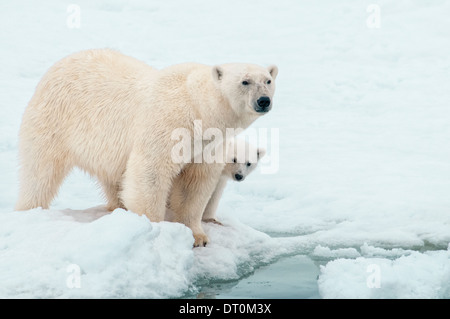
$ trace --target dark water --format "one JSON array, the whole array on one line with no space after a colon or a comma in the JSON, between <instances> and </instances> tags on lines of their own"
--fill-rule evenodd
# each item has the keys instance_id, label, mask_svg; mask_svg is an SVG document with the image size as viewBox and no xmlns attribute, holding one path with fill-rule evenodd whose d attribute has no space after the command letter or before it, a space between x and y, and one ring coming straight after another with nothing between
<instances>
[{"instance_id":1,"label":"dark water","mask_svg":"<svg viewBox=\"0 0 450 319\"><path fill-rule=\"evenodd\" d=\"M259 268L252 274L239 280L222 283L212 283L206 286L203 286L199 293L194 296L190 296L190 298L211 298L242 299L246 298L279 299L294 299L321 298L318 291L317 280L319 273L319 267L309 257L302 255L298 255L284 258L270 265Z\"/></svg>"}]
</instances>

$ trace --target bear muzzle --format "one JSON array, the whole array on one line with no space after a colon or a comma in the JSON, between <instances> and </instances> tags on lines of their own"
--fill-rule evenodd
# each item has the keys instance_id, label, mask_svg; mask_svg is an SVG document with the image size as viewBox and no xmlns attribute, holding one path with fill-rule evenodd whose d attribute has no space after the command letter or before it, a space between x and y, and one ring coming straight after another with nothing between
<instances>
[{"instance_id":1,"label":"bear muzzle","mask_svg":"<svg viewBox=\"0 0 450 319\"><path fill-rule=\"evenodd\" d=\"M266 113L270 111L271 107L271 101L270 97L266 96L261 96L256 102L254 108L255 111L259 113Z\"/></svg>"}]
</instances>

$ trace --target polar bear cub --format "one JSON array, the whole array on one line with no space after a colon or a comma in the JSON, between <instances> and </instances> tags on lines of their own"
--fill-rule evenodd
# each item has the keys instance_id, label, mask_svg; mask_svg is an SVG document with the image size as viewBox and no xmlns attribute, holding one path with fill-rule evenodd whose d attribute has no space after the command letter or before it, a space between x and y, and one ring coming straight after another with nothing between
<instances>
[{"instance_id":1,"label":"polar bear cub","mask_svg":"<svg viewBox=\"0 0 450 319\"><path fill-rule=\"evenodd\" d=\"M261 158L266 154L266 150L263 148L256 148L251 144L244 140L236 138L227 143L226 155L224 156L225 165L219 178L212 194L203 213L202 220L204 222L210 222L222 225L216 218L216 211L226 185L229 180L240 182L244 181L249 174L255 170ZM170 202L168 209L167 207L165 221L172 221L175 219L174 212L170 207Z\"/></svg>"},{"instance_id":2,"label":"polar bear cub","mask_svg":"<svg viewBox=\"0 0 450 319\"><path fill-rule=\"evenodd\" d=\"M252 145L244 140L237 138L228 143L226 158L226 164L223 170L216 187L204 211L202 219L205 222L211 222L222 225L216 218L216 212L219 202L227 183L230 179L235 181L242 182L256 167L259 161L265 155L266 150L262 148L256 148Z\"/></svg>"}]
</instances>

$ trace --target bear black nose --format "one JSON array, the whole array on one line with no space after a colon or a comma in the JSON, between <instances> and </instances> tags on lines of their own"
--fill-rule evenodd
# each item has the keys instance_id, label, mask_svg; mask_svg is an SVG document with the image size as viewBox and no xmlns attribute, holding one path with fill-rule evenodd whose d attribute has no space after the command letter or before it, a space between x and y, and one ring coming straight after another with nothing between
<instances>
[{"instance_id":1,"label":"bear black nose","mask_svg":"<svg viewBox=\"0 0 450 319\"><path fill-rule=\"evenodd\" d=\"M239 181L243 179L243 175L238 174L234 174L236 175L234 176L237 181Z\"/></svg>"},{"instance_id":2,"label":"bear black nose","mask_svg":"<svg viewBox=\"0 0 450 319\"><path fill-rule=\"evenodd\" d=\"M267 108L270 104L271 103L270 98L266 96L261 96L263 97L260 97L257 101L258 106L262 108Z\"/></svg>"}]
</instances>

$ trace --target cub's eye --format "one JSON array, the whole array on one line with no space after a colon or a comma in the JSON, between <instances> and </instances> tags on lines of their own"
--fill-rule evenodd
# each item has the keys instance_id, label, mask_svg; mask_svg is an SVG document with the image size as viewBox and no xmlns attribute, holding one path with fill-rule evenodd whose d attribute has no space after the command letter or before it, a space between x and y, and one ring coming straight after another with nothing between
<instances>
[{"instance_id":1,"label":"cub's eye","mask_svg":"<svg viewBox=\"0 0 450 319\"><path fill-rule=\"evenodd\" d=\"M247 167L251 166L251 164L252 163L248 162L246 164Z\"/></svg>"},{"instance_id":2,"label":"cub's eye","mask_svg":"<svg viewBox=\"0 0 450 319\"><path fill-rule=\"evenodd\" d=\"M237 162L236 158L233 158L233 163L236 163Z\"/></svg>"},{"instance_id":3,"label":"cub's eye","mask_svg":"<svg viewBox=\"0 0 450 319\"><path fill-rule=\"evenodd\" d=\"M250 84L249 83L248 81L242 81L242 85L246 86Z\"/></svg>"},{"instance_id":4,"label":"cub's eye","mask_svg":"<svg viewBox=\"0 0 450 319\"><path fill-rule=\"evenodd\" d=\"M265 83L270 84L271 84L271 80L269 80Z\"/></svg>"}]
</instances>

